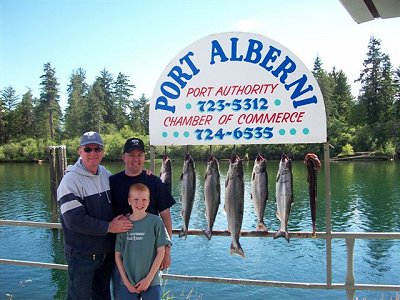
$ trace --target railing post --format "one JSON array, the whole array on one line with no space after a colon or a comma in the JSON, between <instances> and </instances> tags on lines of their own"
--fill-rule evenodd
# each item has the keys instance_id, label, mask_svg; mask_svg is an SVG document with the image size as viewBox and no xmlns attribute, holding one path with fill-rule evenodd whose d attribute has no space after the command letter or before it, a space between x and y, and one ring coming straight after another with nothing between
<instances>
[{"instance_id":1,"label":"railing post","mask_svg":"<svg viewBox=\"0 0 400 300\"><path fill-rule=\"evenodd\" d=\"M332 283L332 259L331 255L332 251L332 237L331 233L332 229L331 222L331 202L330 179L330 154L329 147L330 147L327 141L324 145L324 156L325 178L325 205L326 209L325 213L326 223L326 265L327 287L331 289Z\"/></svg>"},{"instance_id":2,"label":"railing post","mask_svg":"<svg viewBox=\"0 0 400 300\"><path fill-rule=\"evenodd\" d=\"M346 284L346 288L347 300L351 300L354 298L355 290L354 286L355 282L354 271L354 249L355 239L353 238L346 238L347 259L347 263Z\"/></svg>"},{"instance_id":3,"label":"railing post","mask_svg":"<svg viewBox=\"0 0 400 300\"><path fill-rule=\"evenodd\" d=\"M50 176L51 201L52 205L52 217L53 221L56 221L58 217L57 190L58 186L65 172L67 164L66 153L66 146L50 146L48 149L49 154Z\"/></svg>"},{"instance_id":4,"label":"railing post","mask_svg":"<svg viewBox=\"0 0 400 300\"><path fill-rule=\"evenodd\" d=\"M155 148L154 146L150 146L150 170L154 175L155 173Z\"/></svg>"}]
</instances>

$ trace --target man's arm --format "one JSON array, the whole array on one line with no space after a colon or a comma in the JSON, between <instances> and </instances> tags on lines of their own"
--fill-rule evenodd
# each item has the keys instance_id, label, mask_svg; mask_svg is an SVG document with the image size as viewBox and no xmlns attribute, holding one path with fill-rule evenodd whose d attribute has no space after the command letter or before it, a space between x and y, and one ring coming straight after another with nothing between
<instances>
[{"instance_id":1,"label":"man's arm","mask_svg":"<svg viewBox=\"0 0 400 300\"><path fill-rule=\"evenodd\" d=\"M170 208L168 208L160 212L160 216L163 221L164 225L166 229L170 239L172 240L172 220L170 212ZM160 268L162 270L169 268L171 263L171 255L170 253L171 249L169 246L165 246L165 254L162 262Z\"/></svg>"},{"instance_id":2,"label":"man's arm","mask_svg":"<svg viewBox=\"0 0 400 300\"><path fill-rule=\"evenodd\" d=\"M130 221L125 221L118 217L114 218L111 222L91 216L81 202L83 197L80 193L79 187L70 176L66 175L61 182L57 191L57 196L61 214L65 226L72 231L88 235L99 236L103 236L110 232L115 233L128 231L132 226ZM107 201L103 201L103 205L107 205L107 207L102 208L106 211L110 210L109 217L112 217L112 205ZM107 191L103 191L102 198L107 197L108 201L109 197Z\"/></svg>"},{"instance_id":3,"label":"man's arm","mask_svg":"<svg viewBox=\"0 0 400 300\"><path fill-rule=\"evenodd\" d=\"M172 220L170 210L170 208L168 208L160 212L160 216L163 221L163 223L166 229L170 239L172 239Z\"/></svg>"},{"instance_id":4,"label":"man's arm","mask_svg":"<svg viewBox=\"0 0 400 300\"><path fill-rule=\"evenodd\" d=\"M132 228L133 224L127 218L122 215L116 217L111 221L109 222L91 217L86 212L83 207L78 207L73 210L64 212L61 210L65 225L70 229L76 232L89 235L105 235L108 233L116 233L127 232Z\"/></svg>"}]
</instances>

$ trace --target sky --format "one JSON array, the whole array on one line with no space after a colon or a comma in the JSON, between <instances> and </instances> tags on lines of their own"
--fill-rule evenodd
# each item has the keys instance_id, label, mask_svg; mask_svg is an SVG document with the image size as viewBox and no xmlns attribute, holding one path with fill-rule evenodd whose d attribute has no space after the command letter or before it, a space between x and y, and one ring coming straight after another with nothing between
<instances>
[{"instance_id":1,"label":"sky","mask_svg":"<svg viewBox=\"0 0 400 300\"><path fill-rule=\"evenodd\" d=\"M67 104L67 89L72 72L80 67L86 71L86 82L91 85L103 69L111 73L115 80L119 72L129 76L131 84L135 85L133 97L137 99L143 94L150 99L158 79L171 60L182 50L203 37L217 33L237 31L261 34L283 45L291 51L311 70L317 56L321 58L324 70L331 71L333 67L345 72L352 87L353 96L358 96L359 84L353 83L359 76L371 36L381 40L381 51L389 55L394 68L400 67L400 54L398 34L400 27L400 18L378 19L360 24L356 23L338 0L196 0L191 1L165 0L128 1L86 0L0 0L0 90L11 85L21 97L30 87L35 97L40 97L40 76L44 74L43 67L48 61L55 70L60 90L60 104L64 110Z\"/></svg>"}]
</instances>

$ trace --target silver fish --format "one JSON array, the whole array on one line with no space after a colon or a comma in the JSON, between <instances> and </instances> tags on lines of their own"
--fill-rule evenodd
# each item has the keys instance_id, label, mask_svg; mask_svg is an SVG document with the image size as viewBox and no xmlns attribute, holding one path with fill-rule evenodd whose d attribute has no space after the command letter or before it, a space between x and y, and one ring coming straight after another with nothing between
<instances>
[{"instance_id":1,"label":"silver fish","mask_svg":"<svg viewBox=\"0 0 400 300\"><path fill-rule=\"evenodd\" d=\"M195 196L196 179L195 168L195 164L192 158L189 154L186 154L183 167L181 178L181 198L182 206L181 215L183 219L183 227L179 233L179 237L187 237L188 227Z\"/></svg>"},{"instance_id":2,"label":"silver fish","mask_svg":"<svg viewBox=\"0 0 400 300\"><path fill-rule=\"evenodd\" d=\"M280 222L280 227L274 236L274 239L280 237L284 237L289 243L289 234L287 230L288 221L293 200L293 181L291 161L287 155L283 154L280 161L276 181L276 214Z\"/></svg>"},{"instance_id":3,"label":"silver fish","mask_svg":"<svg viewBox=\"0 0 400 300\"><path fill-rule=\"evenodd\" d=\"M212 230L216 217L220 203L220 196L221 192L220 181L220 176L218 160L211 154L208 159L206 173L204 181L204 193L205 203L207 222L207 229L204 229L203 231L207 238L210 240L212 236Z\"/></svg>"},{"instance_id":4,"label":"silver fish","mask_svg":"<svg viewBox=\"0 0 400 300\"><path fill-rule=\"evenodd\" d=\"M171 194L172 190L172 169L171 162L170 158L166 155L164 155L161 167L160 174L160 178L166 187L167 191Z\"/></svg>"},{"instance_id":5,"label":"silver fish","mask_svg":"<svg viewBox=\"0 0 400 300\"><path fill-rule=\"evenodd\" d=\"M256 231L268 231L263 219L267 200L268 200L268 179L266 167L266 159L260 154L258 154L255 160L251 180L251 197L253 201L254 205L255 212L257 217L257 224Z\"/></svg>"},{"instance_id":6,"label":"silver fish","mask_svg":"<svg viewBox=\"0 0 400 300\"><path fill-rule=\"evenodd\" d=\"M232 240L230 248L230 254L237 254L243 257L245 257L243 249L241 247L239 240L242 223L243 219L244 205L244 190L243 171L243 167L242 162L237 154L232 154L228 171L225 183L225 201L224 208L227 215L228 229L231 235Z\"/></svg>"}]
</instances>

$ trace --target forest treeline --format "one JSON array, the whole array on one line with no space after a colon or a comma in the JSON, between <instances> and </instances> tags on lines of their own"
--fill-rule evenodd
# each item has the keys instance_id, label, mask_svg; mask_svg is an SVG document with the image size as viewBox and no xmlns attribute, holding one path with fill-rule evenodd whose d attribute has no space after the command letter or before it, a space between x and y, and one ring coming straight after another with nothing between
<instances>
[{"instance_id":1,"label":"forest treeline","mask_svg":"<svg viewBox=\"0 0 400 300\"><path fill-rule=\"evenodd\" d=\"M120 160L124 140L135 135L148 142L149 106L150 99L143 94L137 99L133 97L135 86L126 74L118 73L116 78L104 68L91 84L86 83L86 71L81 68L72 71L67 89L67 106L63 113L60 104L60 89L55 68L49 62L44 64L40 85L40 95L33 95L31 88L21 95L11 86L4 87L0 92L0 161L23 161L46 160L48 146L59 145L66 145L68 158L76 159L79 139L83 132L92 130L101 133L105 140L106 160ZM359 94L355 99L351 93L351 86L345 73L334 68L328 71L324 69L322 60L317 55L312 72L318 83L325 102L329 143L332 145L331 156L350 155L355 152L372 152L376 154L395 157L400 153L399 135L400 106L400 66L392 66L389 55L381 51L381 40L371 37L367 47L367 51L359 77L360 89ZM322 155L323 151L321 144L297 144L295 145L240 145L235 147L231 145L210 146L190 146L190 152L196 159L205 159L210 151L222 158L229 157L233 150L252 159L259 151L269 158L277 158L284 152L296 159L302 159L307 152L312 152ZM187 150L186 147L177 146L166 149L162 147L156 148L156 154L160 157L166 150L171 157L182 157Z\"/></svg>"}]
</instances>

